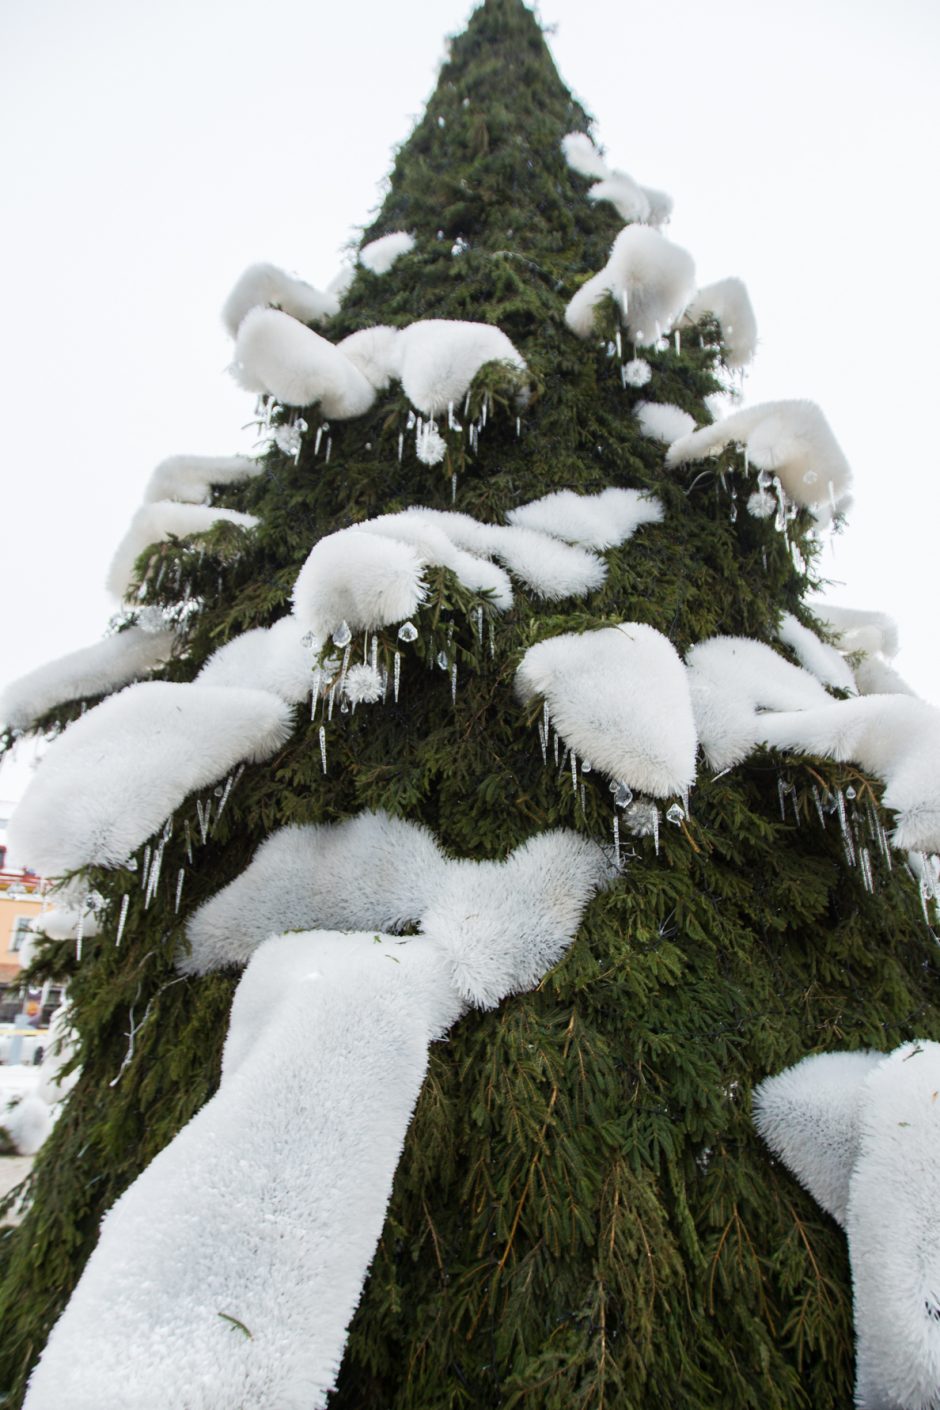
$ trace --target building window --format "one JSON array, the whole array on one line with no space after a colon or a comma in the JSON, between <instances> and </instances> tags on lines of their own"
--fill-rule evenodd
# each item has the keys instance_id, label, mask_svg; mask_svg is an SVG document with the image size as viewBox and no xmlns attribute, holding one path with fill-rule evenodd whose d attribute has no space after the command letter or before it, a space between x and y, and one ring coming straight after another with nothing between
<instances>
[{"instance_id":1,"label":"building window","mask_svg":"<svg viewBox=\"0 0 940 1410\"><path fill-rule=\"evenodd\" d=\"M27 938L32 935L31 918L23 916L15 918L9 948L11 952L19 951Z\"/></svg>"}]
</instances>

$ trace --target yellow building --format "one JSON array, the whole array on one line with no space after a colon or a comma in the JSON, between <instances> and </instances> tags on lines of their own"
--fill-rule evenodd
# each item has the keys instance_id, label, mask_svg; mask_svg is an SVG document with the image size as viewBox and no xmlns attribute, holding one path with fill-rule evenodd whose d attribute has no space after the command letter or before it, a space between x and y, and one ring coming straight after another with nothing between
<instances>
[{"instance_id":1,"label":"yellow building","mask_svg":"<svg viewBox=\"0 0 940 1410\"><path fill-rule=\"evenodd\" d=\"M0 870L0 1021L10 1021L18 1012L24 1012L38 1022L44 1018L43 1009L49 1005L43 1003L44 995L40 988L21 996L18 984L21 967L20 953L28 932L31 919L42 911L46 883L34 874Z\"/></svg>"}]
</instances>

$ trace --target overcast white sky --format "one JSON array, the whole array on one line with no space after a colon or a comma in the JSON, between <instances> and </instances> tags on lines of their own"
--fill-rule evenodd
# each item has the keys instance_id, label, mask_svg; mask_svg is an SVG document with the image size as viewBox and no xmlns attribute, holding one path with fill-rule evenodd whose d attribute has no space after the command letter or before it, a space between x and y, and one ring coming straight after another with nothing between
<instances>
[{"instance_id":1,"label":"overcast white sky","mask_svg":"<svg viewBox=\"0 0 940 1410\"><path fill-rule=\"evenodd\" d=\"M82 0L21 0L0 10L0 129L5 135L0 243L5 277L0 393L3 402L2 684L46 660L99 638L112 609L102 586L110 557L156 461L178 451L225 454L246 450L250 401L223 373L231 352L217 310L245 264L268 259L324 285L375 203L392 154L432 91L446 33L461 29L472 7L464 0L363 0L328 7L319 0ZM791 0L785 5L738 1L544 0L541 11L562 76L591 112L611 163L674 195L675 213L668 235L693 253L702 283L733 273L747 281L758 318L762 345L745 391L748 402L801 395L819 401L855 470L856 507L829 567L832 601L887 610L899 618L903 647L896 665L925 697L940 703L940 662L936 657L934 548L940 496L933 410L938 380L937 179L939 6L924 0ZM0 776L0 798L20 789L23 770Z\"/></svg>"}]
</instances>

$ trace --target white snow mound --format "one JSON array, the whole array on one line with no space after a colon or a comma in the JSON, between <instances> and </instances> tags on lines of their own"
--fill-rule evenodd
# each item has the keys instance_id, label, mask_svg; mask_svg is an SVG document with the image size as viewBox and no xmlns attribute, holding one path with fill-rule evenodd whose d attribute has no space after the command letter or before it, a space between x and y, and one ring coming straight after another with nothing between
<instances>
[{"instance_id":1,"label":"white snow mound","mask_svg":"<svg viewBox=\"0 0 940 1410\"><path fill-rule=\"evenodd\" d=\"M785 612L777 633L778 639L793 650L802 666L818 679L823 685L843 690L853 695L857 693L853 674L843 657L834 647L824 642L812 631L801 624L793 614Z\"/></svg>"},{"instance_id":2,"label":"white snow mound","mask_svg":"<svg viewBox=\"0 0 940 1410\"><path fill-rule=\"evenodd\" d=\"M629 225L616 237L606 267L581 286L569 303L565 315L569 327L580 337L589 338L595 333L595 308L606 294L612 295L620 307L622 320L632 341L638 346L652 345L674 325L692 296L695 286L695 263L686 251L669 241L656 230L640 225Z\"/></svg>"},{"instance_id":3,"label":"white snow mound","mask_svg":"<svg viewBox=\"0 0 940 1410\"><path fill-rule=\"evenodd\" d=\"M144 491L143 501L175 500L199 504L207 500L214 485L239 483L260 474L264 467L261 462L244 456L220 457L196 455L177 455L163 460L155 467Z\"/></svg>"},{"instance_id":4,"label":"white snow mound","mask_svg":"<svg viewBox=\"0 0 940 1410\"><path fill-rule=\"evenodd\" d=\"M359 252L359 263L376 275L382 275L388 272L399 258L413 249L416 242L412 234L401 231L395 231L378 238L363 246Z\"/></svg>"},{"instance_id":5,"label":"white snow mound","mask_svg":"<svg viewBox=\"0 0 940 1410\"><path fill-rule=\"evenodd\" d=\"M626 783L631 789L660 798L685 792L694 780L697 739L687 678L681 661L668 639L651 627L637 622L580 634L565 634L542 642L526 651L515 677L516 691L524 704L538 696L544 697L556 730L573 751L614 780Z\"/></svg>"},{"instance_id":6,"label":"white snow mound","mask_svg":"<svg viewBox=\"0 0 940 1410\"><path fill-rule=\"evenodd\" d=\"M234 638L210 656L193 682L201 686L247 687L271 692L289 704L298 703L309 696L318 653L322 643L317 641L304 645L306 630L293 615L286 615L269 628L253 629Z\"/></svg>"},{"instance_id":7,"label":"white snow mound","mask_svg":"<svg viewBox=\"0 0 940 1410\"><path fill-rule=\"evenodd\" d=\"M153 682L133 685L103 701L68 727L50 746L9 824L10 846L42 875L53 876L90 864L117 866L148 838L193 791L214 784L239 762L268 759L291 734L291 713L285 703L267 691Z\"/></svg>"},{"instance_id":8,"label":"white snow mound","mask_svg":"<svg viewBox=\"0 0 940 1410\"><path fill-rule=\"evenodd\" d=\"M332 291L322 292L304 281L269 263L260 263L249 266L239 278L228 297L222 311L223 320L230 334L235 337L246 316L255 308L275 307L303 323L318 323L336 314L340 306L339 297Z\"/></svg>"},{"instance_id":9,"label":"white snow mound","mask_svg":"<svg viewBox=\"0 0 940 1410\"><path fill-rule=\"evenodd\" d=\"M0 723L10 728L26 729L38 718L59 705L91 696L102 695L120 688L164 663L171 655L175 634L169 630L150 633L135 625L87 647L75 651L37 668L7 686L0 696Z\"/></svg>"},{"instance_id":10,"label":"white snow mound","mask_svg":"<svg viewBox=\"0 0 940 1410\"><path fill-rule=\"evenodd\" d=\"M654 403L645 401L635 404L634 413L643 435L667 445L695 430L696 423L691 415L672 403Z\"/></svg>"},{"instance_id":11,"label":"white snow mound","mask_svg":"<svg viewBox=\"0 0 940 1410\"><path fill-rule=\"evenodd\" d=\"M400 622L412 616L427 595L422 572L427 561L411 545L398 538L376 535L360 526L336 532L320 540L310 552L293 586L294 614L301 625L324 641L346 621L352 630L372 629Z\"/></svg>"},{"instance_id":12,"label":"white snow mound","mask_svg":"<svg viewBox=\"0 0 940 1410\"><path fill-rule=\"evenodd\" d=\"M673 466L719 454L731 441L744 445L752 466L777 474L787 495L797 504L808 507L826 504L842 495L851 478L850 468L822 412L811 401L794 400L763 403L738 411L675 442L666 454L667 465Z\"/></svg>"},{"instance_id":13,"label":"white snow mound","mask_svg":"<svg viewBox=\"0 0 940 1410\"><path fill-rule=\"evenodd\" d=\"M335 345L287 314L271 309L254 309L245 318L238 331L231 371L237 382L247 390L269 394L285 405L303 407L318 403L324 415L336 419L347 419L364 414L374 404L376 389L351 360Z\"/></svg>"},{"instance_id":14,"label":"white snow mound","mask_svg":"<svg viewBox=\"0 0 940 1410\"><path fill-rule=\"evenodd\" d=\"M134 580L134 563L147 547L167 541L170 537L185 538L210 530L217 522L226 521L247 529L255 527L259 521L254 516L225 508L167 501L159 501L142 505L136 512L126 533L116 549L107 578L107 590L120 599L126 595Z\"/></svg>"},{"instance_id":15,"label":"white snow mound","mask_svg":"<svg viewBox=\"0 0 940 1410\"><path fill-rule=\"evenodd\" d=\"M698 289L684 313L683 324L691 326L707 315L714 317L720 325L722 340L725 347L727 364L732 367L742 367L751 361L757 349L757 323L745 284L738 277L729 277Z\"/></svg>"},{"instance_id":16,"label":"white snow mound","mask_svg":"<svg viewBox=\"0 0 940 1410\"><path fill-rule=\"evenodd\" d=\"M648 492L629 489L609 488L594 495L581 495L569 490L554 492L509 511L506 517L511 524L552 536L585 547L601 550L622 545L644 524L662 522L663 508L660 500Z\"/></svg>"},{"instance_id":17,"label":"white snow mound","mask_svg":"<svg viewBox=\"0 0 940 1410\"><path fill-rule=\"evenodd\" d=\"M460 320L420 320L401 330L398 342L400 378L405 393L412 405L425 415L434 417L447 412L449 405L459 408L474 378L483 366L491 362L504 363L518 374L527 371L526 364L506 334L493 325Z\"/></svg>"},{"instance_id":18,"label":"white snow mound","mask_svg":"<svg viewBox=\"0 0 940 1410\"><path fill-rule=\"evenodd\" d=\"M356 332L341 340L336 346L354 365L378 392L385 390L391 380L399 377L399 330L383 325L377 325Z\"/></svg>"}]
</instances>

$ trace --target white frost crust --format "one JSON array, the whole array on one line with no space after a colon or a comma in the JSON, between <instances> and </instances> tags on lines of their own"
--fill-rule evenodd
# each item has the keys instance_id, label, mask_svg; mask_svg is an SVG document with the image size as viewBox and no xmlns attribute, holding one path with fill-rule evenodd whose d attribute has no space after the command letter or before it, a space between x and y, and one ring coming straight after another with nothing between
<instances>
[{"instance_id":1,"label":"white frost crust","mask_svg":"<svg viewBox=\"0 0 940 1410\"><path fill-rule=\"evenodd\" d=\"M340 300L335 291L321 291L302 280L269 263L260 263L249 266L239 278L223 306L222 315L226 327L232 336L236 337L240 327L247 315L256 308L276 307L303 323L319 323L339 312Z\"/></svg>"},{"instance_id":2,"label":"white frost crust","mask_svg":"<svg viewBox=\"0 0 940 1410\"><path fill-rule=\"evenodd\" d=\"M744 761L763 741L766 716L761 711L800 711L834 703L821 685L808 671L794 665L767 645L744 637L713 637L692 647L686 656L690 693L699 739L709 766L720 771Z\"/></svg>"},{"instance_id":3,"label":"white frost crust","mask_svg":"<svg viewBox=\"0 0 940 1410\"><path fill-rule=\"evenodd\" d=\"M208 500L213 485L238 483L257 476L264 468L261 462L244 456L220 457L193 455L177 455L163 460L155 467L144 491L144 502L174 500L198 504Z\"/></svg>"},{"instance_id":4,"label":"white frost crust","mask_svg":"<svg viewBox=\"0 0 940 1410\"><path fill-rule=\"evenodd\" d=\"M9 824L10 845L39 872L51 877L90 864L117 866L148 838L193 791L215 783L240 762L268 759L291 733L291 713L285 703L267 691L152 682L133 685L103 701L68 727L50 746Z\"/></svg>"},{"instance_id":5,"label":"white frost crust","mask_svg":"<svg viewBox=\"0 0 940 1410\"><path fill-rule=\"evenodd\" d=\"M0 696L0 722L11 728L26 729L38 718L57 706L86 697L105 694L120 688L163 664L171 656L174 639L173 631L148 632L135 625L99 642L66 655L35 669L7 686Z\"/></svg>"},{"instance_id":6,"label":"white frost crust","mask_svg":"<svg viewBox=\"0 0 940 1410\"><path fill-rule=\"evenodd\" d=\"M888 1055L869 1053L816 1055L761 1085L756 1094L757 1122L766 1140L820 1203L845 1225L852 1270L856 1340L856 1405L863 1410L940 1410L940 1044L920 1040L904 1045Z\"/></svg>"},{"instance_id":7,"label":"white frost crust","mask_svg":"<svg viewBox=\"0 0 940 1410\"><path fill-rule=\"evenodd\" d=\"M614 780L626 782L632 789L661 798L684 793L694 781L697 739L687 676L675 649L665 636L643 623L627 623L578 635L566 634L543 641L527 651L515 675L516 692L524 704L539 696L544 697L556 729L570 748Z\"/></svg>"},{"instance_id":8,"label":"white frost crust","mask_svg":"<svg viewBox=\"0 0 940 1410\"><path fill-rule=\"evenodd\" d=\"M399 258L412 250L417 242L412 234L402 231L396 231L385 235L363 246L359 252L359 263L374 274L382 275L388 272Z\"/></svg>"},{"instance_id":9,"label":"white frost crust","mask_svg":"<svg viewBox=\"0 0 940 1410\"><path fill-rule=\"evenodd\" d=\"M209 1410L249 1405L256 1410L322 1410L336 1379L349 1323L380 1234L397 1162L426 1068L428 1044L460 1014L440 956L426 940L314 932L278 937L258 950L236 993L218 1092L118 1201L103 1221L99 1243L33 1374L25 1405L38 1410L163 1410L170 1405Z\"/></svg>"},{"instance_id":10,"label":"white frost crust","mask_svg":"<svg viewBox=\"0 0 940 1410\"><path fill-rule=\"evenodd\" d=\"M751 361L756 351L758 335L757 324L746 286L739 278L731 276L698 289L684 314L683 324L694 324L707 315L713 316L720 325L722 340L725 347L727 364L732 367L742 367Z\"/></svg>"},{"instance_id":11,"label":"white frost crust","mask_svg":"<svg viewBox=\"0 0 940 1410\"><path fill-rule=\"evenodd\" d=\"M512 510L506 516L509 523L588 548L603 550L623 544L644 524L662 522L664 515L662 502L650 493L631 489L609 488L594 495L581 495L569 490L556 491Z\"/></svg>"},{"instance_id":12,"label":"white frost crust","mask_svg":"<svg viewBox=\"0 0 940 1410\"><path fill-rule=\"evenodd\" d=\"M306 630L293 615L286 615L269 628L257 628L236 636L210 656L193 683L202 686L247 687L271 692L289 704L295 704L309 697L318 652L322 644L319 640L304 646Z\"/></svg>"},{"instance_id":13,"label":"white frost crust","mask_svg":"<svg viewBox=\"0 0 940 1410\"><path fill-rule=\"evenodd\" d=\"M201 974L225 965L245 963L267 937L284 931L326 929L396 932L418 922L442 884L448 863L428 829L381 812L368 812L338 824L289 826L268 836L245 871L195 911L186 928L191 952L178 963L184 973Z\"/></svg>"},{"instance_id":14,"label":"white frost crust","mask_svg":"<svg viewBox=\"0 0 940 1410\"><path fill-rule=\"evenodd\" d=\"M335 345L287 314L271 309L253 309L239 327L231 370L237 382L247 390L272 395L285 405L303 407L318 403L325 416L338 420L356 417L368 411L375 401L376 389L353 362Z\"/></svg>"},{"instance_id":15,"label":"white frost crust","mask_svg":"<svg viewBox=\"0 0 940 1410\"><path fill-rule=\"evenodd\" d=\"M637 346L652 345L673 326L693 294L695 286L695 263L686 251L669 241L656 230L640 225L629 225L616 237L606 267L581 286L569 303L565 315L568 326L580 337L587 338L595 334L595 308L605 294L611 294L619 304L622 318L631 339Z\"/></svg>"},{"instance_id":16,"label":"white frost crust","mask_svg":"<svg viewBox=\"0 0 940 1410\"><path fill-rule=\"evenodd\" d=\"M171 537L184 538L210 530L217 522L225 521L247 528L254 528L259 521L254 516L225 508L183 503L166 500L142 505L136 512L126 533L116 549L107 578L107 590L119 598L123 598L133 582L134 564L142 552L150 546L166 541Z\"/></svg>"},{"instance_id":17,"label":"white frost crust","mask_svg":"<svg viewBox=\"0 0 940 1410\"><path fill-rule=\"evenodd\" d=\"M692 433L697 428L694 418L688 413L671 403L654 403L643 401L634 406L634 413L643 435L669 446L675 441Z\"/></svg>"},{"instance_id":18,"label":"white frost crust","mask_svg":"<svg viewBox=\"0 0 940 1410\"><path fill-rule=\"evenodd\" d=\"M501 862L456 861L447 864L442 883L436 885L421 922L422 933L434 942L446 960L454 988L466 1003L485 1009L495 1007L505 996L530 989L557 963L573 941L588 901L614 874L600 846L571 832L554 830L532 838Z\"/></svg>"},{"instance_id":19,"label":"white frost crust","mask_svg":"<svg viewBox=\"0 0 940 1410\"><path fill-rule=\"evenodd\" d=\"M335 345L366 378L377 391L385 391L391 380L399 376L399 352L398 348L399 330L383 325L377 325L352 333Z\"/></svg>"},{"instance_id":20,"label":"white frost crust","mask_svg":"<svg viewBox=\"0 0 940 1410\"><path fill-rule=\"evenodd\" d=\"M293 588L294 614L302 627L325 641L345 620L352 630L373 629L403 621L412 616L427 596L423 573L427 559L406 541L365 531L365 525L332 533L315 544L299 573Z\"/></svg>"},{"instance_id":21,"label":"white frost crust","mask_svg":"<svg viewBox=\"0 0 940 1410\"><path fill-rule=\"evenodd\" d=\"M425 415L434 417L446 412L451 405L458 410L474 378L483 366L491 362L500 362L524 374L527 365L506 334L493 325L468 321L431 319L415 322L400 332L397 348L401 383L410 403Z\"/></svg>"},{"instance_id":22,"label":"white frost crust","mask_svg":"<svg viewBox=\"0 0 940 1410\"><path fill-rule=\"evenodd\" d=\"M719 454L729 443L736 442L744 446L751 463L758 468L776 474L790 499L802 506L824 505L842 495L851 478L851 470L821 410L811 401L793 400L763 403L738 411L675 442L667 452L666 465L673 466Z\"/></svg>"},{"instance_id":23,"label":"white frost crust","mask_svg":"<svg viewBox=\"0 0 940 1410\"><path fill-rule=\"evenodd\" d=\"M753 1100L754 1120L759 1134L821 1206L845 1227L851 1175L859 1154L859 1099L866 1078L884 1055L873 1051L815 1054L763 1082L755 1089Z\"/></svg>"},{"instance_id":24,"label":"white frost crust","mask_svg":"<svg viewBox=\"0 0 940 1410\"><path fill-rule=\"evenodd\" d=\"M763 716L758 723L761 740L775 749L830 757L841 762L854 762L886 783L882 802L898 814L892 841L901 850L940 852L940 711L923 701L903 694L865 696L843 701L830 700L819 708Z\"/></svg>"},{"instance_id":25,"label":"white frost crust","mask_svg":"<svg viewBox=\"0 0 940 1410\"><path fill-rule=\"evenodd\" d=\"M842 656L834 647L824 642L813 632L802 624L790 613L785 613L777 633L778 639L793 650L802 666L824 685L856 694L856 683L852 672Z\"/></svg>"}]
</instances>

